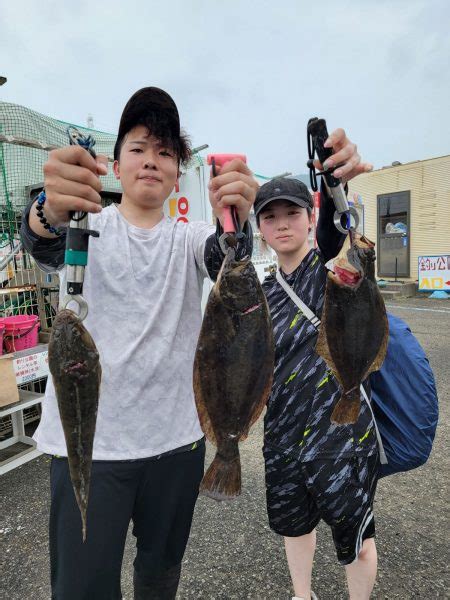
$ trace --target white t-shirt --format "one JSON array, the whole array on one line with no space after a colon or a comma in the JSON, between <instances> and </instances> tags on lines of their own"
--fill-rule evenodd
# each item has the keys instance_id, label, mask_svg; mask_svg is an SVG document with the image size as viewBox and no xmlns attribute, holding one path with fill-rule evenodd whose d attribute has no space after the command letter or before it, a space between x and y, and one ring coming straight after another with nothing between
<instances>
[{"instance_id":1,"label":"white t-shirt","mask_svg":"<svg viewBox=\"0 0 450 600\"><path fill-rule=\"evenodd\" d=\"M89 227L100 232L100 238L90 237L88 264L86 268L83 295L88 302L89 312L84 323L96 343L102 367L102 379L93 454L95 460L123 460L150 457L185 445L202 437L194 400L192 382L193 362L201 321L201 300L204 277L208 275L204 262L205 241L215 230L214 226L199 222L182 223L166 217L152 229L138 228L127 222L115 205L111 205L98 214L89 216ZM57 406L52 377L49 376L40 424L34 435L39 451L63 456L67 455L65 440ZM61 297L66 293L65 267L60 271Z\"/></svg>"}]
</instances>

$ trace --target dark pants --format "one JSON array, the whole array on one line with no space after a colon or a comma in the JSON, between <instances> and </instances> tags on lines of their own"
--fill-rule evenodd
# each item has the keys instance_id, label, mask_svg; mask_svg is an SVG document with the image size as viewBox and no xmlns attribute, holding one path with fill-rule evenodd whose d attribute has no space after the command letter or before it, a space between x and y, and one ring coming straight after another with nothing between
<instances>
[{"instance_id":1,"label":"dark pants","mask_svg":"<svg viewBox=\"0 0 450 600\"><path fill-rule=\"evenodd\" d=\"M277 533L286 537L296 537L310 534L322 518L331 528L338 559L341 565L351 564L358 556L365 539L375 536L373 506L379 471L379 454L368 456L326 459L317 459L305 462L267 446L264 448L267 506L270 527Z\"/></svg>"},{"instance_id":2,"label":"dark pants","mask_svg":"<svg viewBox=\"0 0 450 600\"><path fill-rule=\"evenodd\" d=\"M52 600L118 600L122 599L120 578L124 547L130 520L133 520L133 534L137 539L137 553L134 563L135 600L171 600L175 598L182 561L190 530L194 508L204 467L205 446L202 442L195 449L151 459L128 461L93 461L87 523L86 543L82 543L81 520L70 479L67 458L52 458L51 470L50 548Z\"/></svg>"}]
</instances>

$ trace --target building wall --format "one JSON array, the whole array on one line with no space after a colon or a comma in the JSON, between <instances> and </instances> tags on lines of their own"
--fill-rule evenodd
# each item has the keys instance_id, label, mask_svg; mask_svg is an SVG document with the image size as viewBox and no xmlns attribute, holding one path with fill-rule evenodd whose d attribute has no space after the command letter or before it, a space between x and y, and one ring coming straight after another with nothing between
<instances>
[{"instance_id":1,"label":"building wall","mask_svg":"<svg viewBox=\"0 0 450 600\"><path fill-rule=\"evenodd\" d=\"M365 235L373 241L377 242L377 195L410 190L411 194L410 237L410 280L418 280L418 256L425 255L450 254L450 155L441 157L381 169L358 177L349 183L349 199L355 193L361 195L365 208Z\"/></svg>"}]
</instances>

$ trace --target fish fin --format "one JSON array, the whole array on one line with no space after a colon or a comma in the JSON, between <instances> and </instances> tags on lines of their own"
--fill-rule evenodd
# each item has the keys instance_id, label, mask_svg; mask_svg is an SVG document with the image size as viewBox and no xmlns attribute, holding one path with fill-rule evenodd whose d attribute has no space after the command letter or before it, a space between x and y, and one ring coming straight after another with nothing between
<instances>
[{"instance_id":1,"label":"fish fin","mask_svg":"<svg viewBox=\"0 0 450 600\"><path fill-rule=\"evenodd\" d=\"M254 410L253 415L249 424L249 429L245 437L241 437L241 441L242 440L246 439L249 431L253 424L258 420L266 405L272 388L273 378L273 373L269 378L267 383L264 389L264 391L259 402Z\"/></svg>"},{"instance_id":2,"label":"fish fin","mask_svg":"<svg viewBox=\"0 0 450 600\"><path fill-rule=\"evenodd\" d=\"M89 491L89 484L85 495L78 491L75 492L76 498L79 508L81 517L82 525L82 536L83 544L86 540L87 530L87 514Z\"/></svg>"},{"instance_id":3,"label":"fish fin","mask_svg":"<svg viewBox=\"0 0 450 600\"><path fill-rule=\"evenodd\" d=\"M207 409L202 394L200 382L200 370L197 366L196 360L194 363L193 384L196 407L201 427L205 435L210 442L217 445L217 441Z\"/></svg>"},{"instance_id":4,"label":"fish fin","mask_svg":"<svg viewBox=\"0 0 450 600\"><path fill-rule=\"evenodd\" d=\"M334 369L334 364L330 354L326 336L325 328L321 325L319 332L316 344L316 352L325 360L329 367Z\"/></svg>"},{"instance_id":5,"label":"fish fin","mask_svg":"<svg viewBox=\"0 0 450 600\"><path fill-rule=\"evenodd\" d=\"M252 412L252 417L249 423L249 429L245 437L240 439L246 439L247 436L250 429L260 416L266 406L272 389L275 355L275 344L273 334L273 328L269 308L263 292L262 294L262 300L267 318L269 335L267 342L267 347L270 348L270 354L267 352L265 364L263 369L269 371L269 376L259 401Z\"/></svg>"},{"instance_id":6,"label":"fish fin","mask_svg":"<svg viewBox=\"0 0 450 600\"><path fill-rule=\"evenodd\" d=\"M335 377L339 382L342 386L338 373L330 352L327 339L326 332L326 300L327 296L325 296L325 302L322 313L321 324L319 328L319 332L318 337L316 344L316 350L317 354L323 358L332 372Z\"/></svg>"},{"instance_id":7,"label":"fish fin","mask_svg":"<svg viewBox=\"0 0 450 600\"><path fill-rule=\"evenodd\" d=\"M376 356L367 370L362 377L363 382L372 372L380 370L384 362L385 356L386 356L389 338L389 325L386 312L383 305L384 312L383 316L384 328L384 333L378 352ZM381 297L380 299L384 306L384 301Z\"/></svg>"},{"instance_id":8,"label":"fish fin","mask_svg":"<svg viewBox=\"0 0 450 600\"><path fill-rule=\"evenodd\" d=\"M237 455L230 460L225 460L218 452L209 467L202 480L200 487L200 494L210 497L218 501L227 500L231 500L240 495L241 491L241 467L238 447L236 441L236 447Z\"/></svg>"},{"instance_id":9,"label":"fish fin","mask_svg":"<svg viewBox=\"0 0 450 600\"><path fill-rule=\"evenodd\" d=\"M379 370L382 366L386 355L389 337L389 326L387 316L384 312L384 334L383 339L378 352L366 376L371 372Z\"/></svg>"},{"instance_id":10,"label":"fish fin","mask_svg":"<svg viewBox=\"0 0 450 600\"><path fill-rule=\"evenodd\" d=\"M86 540L87 526L87 519L86 510L82 511L81 510L82 526L82 534L83 544Z\"/></svg>"},{"instance_id":11,"label":"fish fin","mask_svg":"<svg viewBox=\"0 0 450 600\"><path fill-rule=\"evenodd\" d=\"M360 409L360 389L358 387L342 395L335 407L331 416L331 421L336 424L352 424L356 422L358 418Z\"/></svg>"},{"instance_id":12,"label":"fish fin","mask_svg":"<svg viewBox=\"0 0 450 600\"><path fill-rule=\"evenodd\" d=\"M80 512L82 527L82 536L83 544L86 540L87 528L87 514L89 494L90 482L91 466L87 474L79 473L77 468L70 463L73 462L69 459L69 468L72 481L72 484L76 500ZM87 484L85 481L85 475L87 478ZM78 486L73 482L78 482Z\"/></svg>"}]
</instances>

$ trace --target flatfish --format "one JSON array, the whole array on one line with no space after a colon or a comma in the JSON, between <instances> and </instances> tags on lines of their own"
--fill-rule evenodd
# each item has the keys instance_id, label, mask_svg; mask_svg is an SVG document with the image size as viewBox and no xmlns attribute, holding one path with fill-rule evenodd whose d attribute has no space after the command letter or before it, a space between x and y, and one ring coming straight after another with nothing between
<instances>
[{"instance_id":1,"label":"flatfish","mask_svg":"<svg viewBox=\"0 0 450 600\"><path fill-rule=\"evenodd\" d=\"M217 452L201 483L200 492L217 500L231 499L239 495L241 490L241 469L238 443L247 437L251 426L259 417L266 403L272 384L274 364L274 343L271 319L267 303L255 269L250 260L236 261L234 250L230 248L225 257L217 280L211 291L206 308L196 351L194 365L194 391L200 422L206 437L217 446Z\"/></svg>"},{"instance_id":2,"label":"flatfish","mask_svg":"<svg viewBox=\"0 0 450 600\"><path fill-rule=\"evenodd\" d=\"M324 305L316 350L325 360L342 387L342 395L335 407L331 417L332 422L339 424L354 423L358 418L360 407L360 386L370 373L380 369L386 354L389 330L384 302L375 279L375 244L359 233L354 233L352 244L345 257L339 258L334 263L334 273L329 271L327 280Z\"/></svg>"},{"instance_id":3,"label":"flatfish","mask_svg":"<svg viewBox=\"0 0 450 600\"><path fill-rule=\"evenodd\" d=\"M75 313L67 308L59 312L54 321L48 351L50 372L53 378L60 416L65 436L70 474L77 503L81 514L83 542L86 538L87 514L93 447L101 379L101 369L98 352L91 336Z\"/></svg>"}]
</instances>

